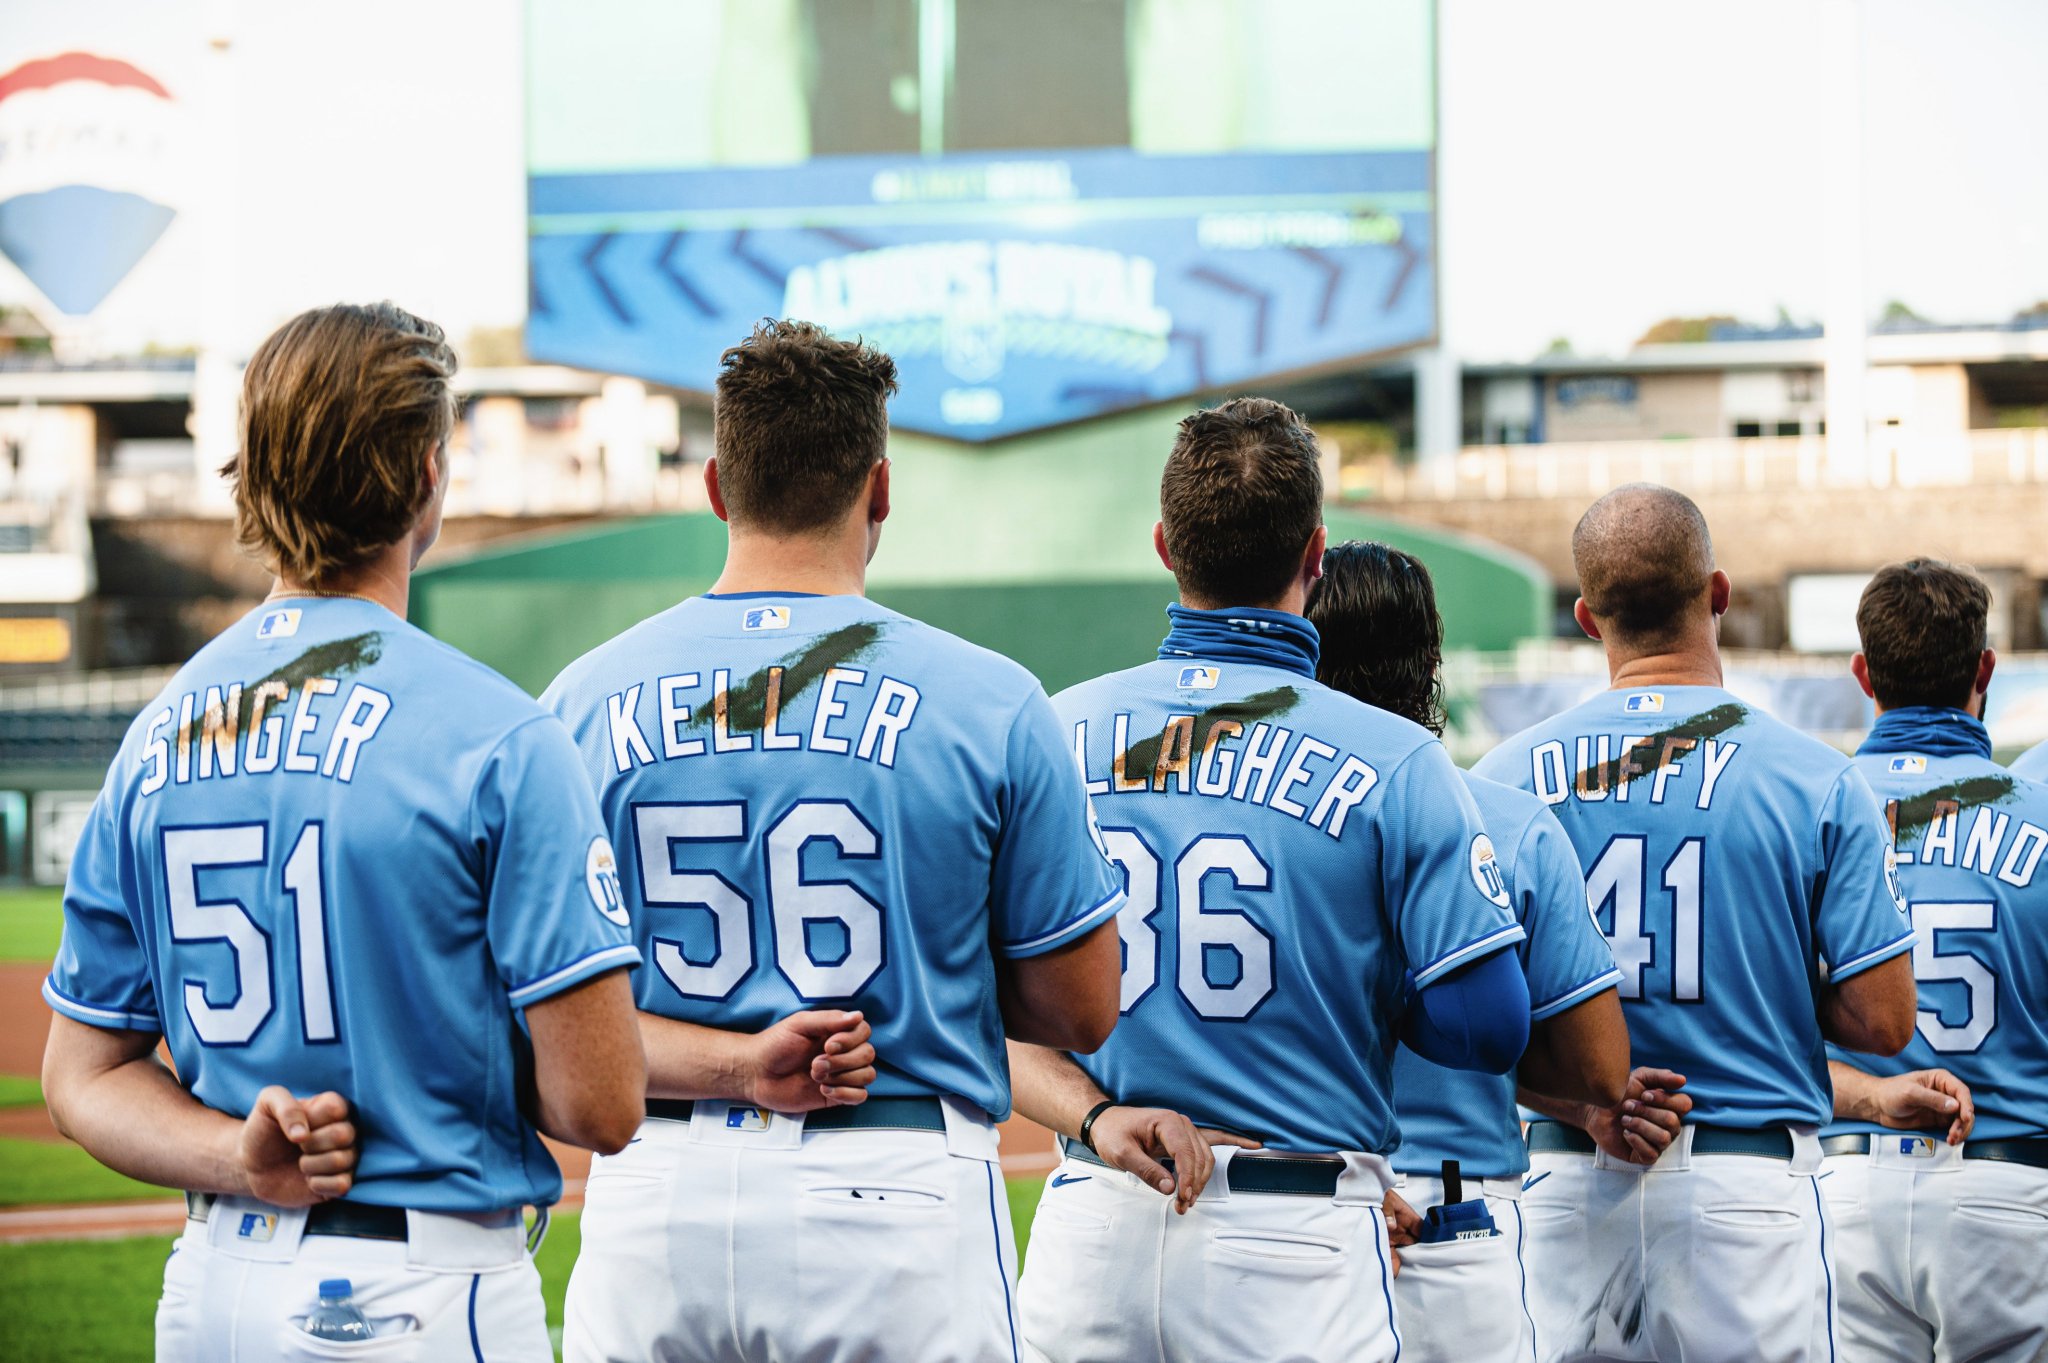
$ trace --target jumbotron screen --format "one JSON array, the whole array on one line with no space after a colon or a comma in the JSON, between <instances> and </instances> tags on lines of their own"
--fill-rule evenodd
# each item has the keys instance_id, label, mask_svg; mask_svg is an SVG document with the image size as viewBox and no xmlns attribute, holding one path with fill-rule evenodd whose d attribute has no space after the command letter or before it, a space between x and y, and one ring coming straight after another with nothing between
<instances>
[{"instance_id":1,"label":"jumbotron screen","mask_svg":"<svg viewBox=\"0 0 2048 1363\"><path fill-rule=\"evenodd\" d=\"M1430 342L1437 318L1433 243L1434 49L1432 0L528 0L529 352L537 359L618 372L698 391L712 388L721 354L763 316L798 316L886 348L901 367L896 424L963 439L982 440Z\"/></svg>"}]
</instances>

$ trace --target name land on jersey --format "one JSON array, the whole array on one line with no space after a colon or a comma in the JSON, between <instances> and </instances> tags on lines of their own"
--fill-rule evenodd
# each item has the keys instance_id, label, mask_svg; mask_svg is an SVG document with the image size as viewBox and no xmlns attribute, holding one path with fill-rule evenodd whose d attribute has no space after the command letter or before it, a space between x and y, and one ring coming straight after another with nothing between
<instances>
[{"instance_id":1,"label":"name land on jersey","mask_svg":"<svg viewBox=\"0 0 2048 1363\"><path fill-rule=\"evenodd\" d=\"M255 683L232 682L185 693L149 717L140 753L144 771L139 793L148 797L170 784L282 771L317 775L347 783L352 781L362 749L374 738L392 710L392 696L363 682L353 683L337 704L323 700L341 693L341 680L381 658L381 633L373 631L317 646ZM321 726L331 718L321 747Z\"/></svg>"},{"instance_id":2,"label":"name land on jersey","mask_svg":"<svg viewBox=\"0 0 2048 1363\"><path fill-rule=\"evenodd\" d=\"M1204 710L1170 714L1157 734L1132 736L1130 712L1113 712L1109 719L1112 743L1107 773L1089 771L1088 719L1074 723L1074 748L1092 797L1144 792L1172 792L1260 805L1303 822L1340 840L1349 814L1377 785L1380 773L1366 761L1310 734L1271 721L1294 707L1299 697L1294 688L1283 686Z\"/></svg>"},{"instance_id":3,"label":"name land on jersey","mask_svg":"<svg viewBox=\"0 0 2048 1363\"><path fill-rule=\"evenodd\" d=\"M2029 821L1996 810L1995 805L2018 794L2018 779L2008 776L1982 776L1956 781L1902 800L1886 801L1886 816L1898 845L1897 858L1899 865L1937 865L1974 871L2018 888L2029 887L2048 848L2048 831ZM1974 811L1966 830L1961 820L1966 809Z\"/></svg>"}]
</instances>

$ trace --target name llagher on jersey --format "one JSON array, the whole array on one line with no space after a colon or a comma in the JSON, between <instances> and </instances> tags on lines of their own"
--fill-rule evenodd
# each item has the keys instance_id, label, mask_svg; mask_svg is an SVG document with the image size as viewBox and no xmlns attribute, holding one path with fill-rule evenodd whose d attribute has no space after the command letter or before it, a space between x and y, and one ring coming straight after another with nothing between
<instances>
[{"instance_id":1,"label":"name llagher on jersey","mask_svg":"<svg viewBox=\"0 0 2048 1363\"><path fill-rule=\"evenodd\" d=\"M1962 816L1971 801L1957 797L1971 793L1951 785L1904 799L1887 800L1886 813L1894 834L1899 865L1938 865L1978 872L2020 889L2029 886L2048 847L2048 830L1998 810L1989 802L1975 806L1966 832L1961 827ZM1984 786L2002 786L2008 796L2018 784L2010 778L1978 778Z\"/></svg>"},{"instance_id":2,"label":"name llagher on jersey","mask_svg":"<svg viewBox=\"0 0 2048 1363\"><path fill-rule=\"evenodd\" d=\"M734 685L730 668L711 669L707 675L694 671L656 678L607 696L605 709L612 760L618 774L663 760L752 751L803 751L844 754L893 768L900 738L910 729L922 697L915 685L878 673L870 690L870 669L831 665L814 677L797 673L799 665L771 665ZM789 707L814 683L816 702L808 723L789 723ZM640 716L644 701L655 713L653 742Z\"/></svg>"},{"instance_id":3,"label":"name llagher on jersey","mask_svg":"<svg viewBox=\"0 0 2048 1363\"><path fill-rule=\"evenodd\" d=\"M326 675L295 679L270 678L247 687L243 682L207 686L202 692L187 692L149 718L141 750L143 796L153 794L167 784L286 771L351 782L362 747L375 737L392 708L392 696L362 682L352 683L338 704L323 700L341 693L341 681Z\"/></svg>"},{"instance_id":4,"label":"name llagher on jersey","mask_svg":"<svg viewBox=\"0 0 2048 1363\"><path fill-rule=\"evenodd\" d=\"M1366 761L1304 732L1250 716L1260 708L1257 696L1200 714L1192 712L1168 715L1159 731L1132 736L1132 715L1116 712L1109 718L1111 757L1106 775L1090 770L1087 719L1075 722L1074 751L1092 797L1166 791L1239 801L1272 809L1340 839L1349 814L1379 782L1379 773ZM1291 706L1293 692L1283 688L1288 700L1274 708ZM1225 709L1241 711L1242 718L1217 713Z\"/></svg>"}]
</instances>

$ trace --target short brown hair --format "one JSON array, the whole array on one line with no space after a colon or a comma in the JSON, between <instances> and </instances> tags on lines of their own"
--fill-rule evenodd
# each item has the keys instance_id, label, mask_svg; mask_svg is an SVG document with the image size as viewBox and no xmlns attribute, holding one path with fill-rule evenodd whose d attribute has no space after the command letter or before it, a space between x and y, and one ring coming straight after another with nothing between
<instances>
[{"instance_id":1,"label":"short brown hair","mask_svg":"<svg viewBox=\"0 0 2048 1363\"><path fill-rule=\"evenodd\" d=\"M1259 605L1279 598L1299 568L1308 541L1322 523L1322 479L1316 438L1299 416L1285 405L1264 398L1240 397L1188 416L1181 423L1161 481L1161 513L1167 550L1183 593L1217 605Z\"/></svg>"},{"instance_id":2,"label":"short brown hair","mask_svg":"<svg viewBox=\"0 0 2048 1363\"><path fill-rule=\"evenodd\" d=\"M780 533L797 533L825 526L844 514L873 466L886 456L888 430L887 401L897 390L897 370L891 357L860 342L836 339L812 322L769 319L760 323L746 340L724 352L716 385L714 439L719 490L733 523L757 525Z\"/></svg>"},{"instance_id":3,"label":"short brown hair","mask_svg":"<svg viewBox=\"0 0 2048 1363\"><path fill-rule=\"evenodd\" d=\"M354 566L410 532L433 495L425 461L452 433L457 404L448 384L457 362L441 328L386 301L368 305L340 304L304 312L278 329L258 347L244 374L237 455L220 470L233 484L237 541L289 580L312 586Z\"/></svg>"},{"instance_id":4,"label":"short brown hair","mask_svg":"<svg viewBox=\"0 0 2048 1363\"><path fill-rule=\"evenodd\" d=\"M1703 599L1715 570L1712 542L1704 516L1692 500L1676 490L1656 484L1637 483L1620 486L1594 502L1573 530L1572 551L1580 594L1590 612L1632 645L1650 646L1668 642L1684 634L1687 608Z\"/></svg>"},{"instance_id":5,"label":"short brown hair","mask_svg":"<svg viewBox=\"0 0 2048 1363\"><path fill-rule=\"evenodd\" d=\"M1989 589L1974 573L1935 559L1915 559L1882 567L1863 591L1855 617L1872 689L1879 703L1888 709L1913 706L1964 708L1973 694L1980 659L1988 643Z\"/></svg>"}]
</instances>

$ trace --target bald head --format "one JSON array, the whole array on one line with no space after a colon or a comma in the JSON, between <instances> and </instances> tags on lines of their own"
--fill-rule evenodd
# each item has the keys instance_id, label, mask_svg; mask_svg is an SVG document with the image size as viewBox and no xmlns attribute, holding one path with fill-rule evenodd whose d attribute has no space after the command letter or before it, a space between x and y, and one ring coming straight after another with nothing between
<instances>
[{"instance_id":1,"label":"bald head","mask_svg":"<svg viewBox=\"0 0 2048 1363\"><path fill-rule=\"evenodd\" d=\"M1606 634L1638 647L1666 644L1697 626L1696 616L1711 615L1710 587L1715 571L1712 544L1704 517L1691 499L1668 487L1636 482L1615 489L1592 504L1574 530L1572 549L1581 597Z\"/></svg>"}]
</instances>

